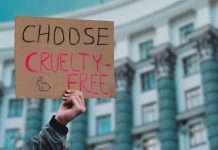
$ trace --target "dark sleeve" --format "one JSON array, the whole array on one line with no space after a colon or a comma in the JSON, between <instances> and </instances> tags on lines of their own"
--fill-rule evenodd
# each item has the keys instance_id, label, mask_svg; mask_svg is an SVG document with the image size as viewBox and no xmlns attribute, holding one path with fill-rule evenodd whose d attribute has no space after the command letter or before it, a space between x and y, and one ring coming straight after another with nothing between
<instances>
[{"instance_id":1,"label":"dark sleeve","mask_svg":"<svg viewBox=\"0 0 218 150\"><path fill-rule=\"evenodd\" d=\"M68 132L68 128L57 121L55 120L55 116L53 116L49 123L45 126L43 128L37 136L35 136L28 141L24 146L24 150L64 150L66 145L66 136Z\"/></svg>"}]
</instances>

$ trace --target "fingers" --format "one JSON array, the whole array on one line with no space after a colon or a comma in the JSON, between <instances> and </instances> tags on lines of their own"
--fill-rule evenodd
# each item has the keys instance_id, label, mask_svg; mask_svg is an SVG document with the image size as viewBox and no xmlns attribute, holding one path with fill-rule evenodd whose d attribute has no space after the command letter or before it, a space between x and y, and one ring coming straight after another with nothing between
<instances>
[{"instance_id":1,"label":"fingers","mask_svg":"<svg viewBox=\"0 0 218 150\"><path fill-rule=\"evenodd\" d=\"M66 97L75 96L81 96L82 98L82 93L69 93L71 94L66 93L62 96Z\"/></svg>"},{"instance_id":2,"label":"fingers","mask_svg":"<svg viewBox=\"0 0 218 150\"><path fill-rule=\"evenodd\" d=\"M78 96L80 97L83 104L84 106L85 104L83 94L81 91L75 90L66 90L66 91L62 97L62 98L64 101L68 99L65 97Z\"/></svg>"},{"instance_id":3,"label":"fingers","mask_svg":"<svg viewBox=\"0 0 218 150\"><path fill-rule=\"evenodd\" d=\"M76 112L80 113L83 112L83 108L81 104L79 102L77 98L77 96L73 96L72 99L72 103L76 106L73 108L77 111Z\"/></svg>"},{"instance_id":4,"label":"fingers","mask_svg":"<svg viewBox=\"0 0 218 150\"><path fill-rule=\"evenodd\" d=\"M73 101L74 103L75 99L78 104L79 102L80 107L76 109L80 109L79 110L81 109L82 112L85 112L86 108L85 109L85 104L83 94L81 91L75 90L66 90L63 96L62 97L62 98L66 105L67 105L71 104L71 106ZM75 106L76 108L76 105Z\"/></svg>"},{"instance_id":5,"label":"fingers","mask_svg":"<svg viewBox=\"0 0 218 150\"><path fill-rule=\"evenodd\" d=\"M82 103L82 105L86 105L85 104L84 98L81 92L79 93L75 93L69 94L65 93L62 98L64 100L68 99L66 98L69 97L74 96L78 96L80 100Z\"/></svg>"},{"instance_id":6,"label":"fingers","mask_svg":"<svg viewBox=\"0 0 218 150\"><path fill-rule=\"evenodd\" d=\"M79 96L75 96L75 97L81 106L82 108L82 112L85 112L86 109L85 106L84 102Z\"/></svg>"},{"instance_id":7,"label":"fingers","mask_svg":"<svg viewBox=\"0 0 218 150\"><path fill-rule=\"evenodd\" d=\"M76 90L68 90L70 89L66 90L66 93L80 93L82 91Z\"/></svg>"}]
</instances>

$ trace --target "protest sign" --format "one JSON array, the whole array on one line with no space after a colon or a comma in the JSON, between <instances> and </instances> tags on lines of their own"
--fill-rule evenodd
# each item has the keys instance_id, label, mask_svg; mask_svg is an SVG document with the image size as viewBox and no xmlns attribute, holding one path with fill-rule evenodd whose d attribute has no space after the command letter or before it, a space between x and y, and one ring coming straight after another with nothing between
<instances>
[{"instance_id":1,"label":"protest sign","mask_svg":"<svg viewBox=\"0 0 218 150\"><path fill-rule=\"evenodd\" d=\"M115 89L114 68L114 23L110 21L79 20L71 19L43 18L39 17L16 17L15 28L15 62L16 84L16 98L60 98L66 89L81 90L86 98L116 97Z\"/></svg>"}]
</instances>

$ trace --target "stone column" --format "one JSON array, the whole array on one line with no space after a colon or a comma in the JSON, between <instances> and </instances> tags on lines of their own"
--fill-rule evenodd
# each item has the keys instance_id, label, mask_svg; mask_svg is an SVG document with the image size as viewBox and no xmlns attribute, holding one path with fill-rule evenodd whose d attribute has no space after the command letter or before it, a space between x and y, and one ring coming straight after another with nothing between
<instances>
[{"instance_id":1,"label":"stone column","mask_svg":"<svg viewBox=\"0 0 218 150\"><path fill-rule=\"evenodd\" d=\"M115 150L132 150L132 137L131 133L132 125L132 106L131 87L131 83L133 79L133 70L131 66L126 62L115 69L116 80L117 88L117 93L116 106L116 110L115 129Z\"/></svg>"},{"instance_id":2,"label":"stone column","mask_svg":"<svg viewBox=\"0 0 218 150\"><path fill-rule=\"evenodd\" d=\"M30 99L25 101L27 101L27 110L26 114L25 129L25 141L27 141L31 138L39 133L42 127L43 115L43 100L37 99Z\"/></svg>"},{"instance_id":3,"label":"stone column","mask_svg":"<svg viewBox=\"0 0 218 150\"><path fill-rule=\"evenodd\" d=\"M82 114L77 117L72 121L71 122L70 130L69 147L70 150L84 150L88 149L86 147L87 129L87 124L88 124L87 120L88 104L88 99L85 99L86 103L86 112Z\"/></svg>"},{"instance_id":4,"label":"stone column","mask_svg":"<svg viewBox=\"0 0 218 150\"><path fill-rule=\"evenodd\" d=\"M217 61L218 36L214 33L212 28L209 28L209 29L203 32L194 39L196 41L196 45L198 52L200 56L200 64L202 80L204 97L204 101L206 110L206 116L205 114L206 123L208 130L209 145L211 150L217 150L218 148L218 59Z\"/></svg>"},{"instance_id":5,"label":"stone column","mask_svg":"<svg viewBox=\"0 0 218 150\"><path fill-rule=\"evenodd\" d=\"M177 111L176 102L176 92L174 76L174 69L176 60L176 56L173 52L170 47L166 47L160 51L156 56L156 75L158 92L159 104L159 110L160 130L160 134L161 150L177 150L179 149L178 142L178 134L176 118Z\"/></svg>"}]
</instances>

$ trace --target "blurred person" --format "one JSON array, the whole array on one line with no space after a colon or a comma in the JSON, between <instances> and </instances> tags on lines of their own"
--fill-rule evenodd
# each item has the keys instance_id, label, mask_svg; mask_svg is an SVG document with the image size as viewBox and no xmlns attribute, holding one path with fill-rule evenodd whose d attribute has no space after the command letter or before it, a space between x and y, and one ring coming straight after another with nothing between
<instances>
[{"instance_id":1,"label":"blurred person","mask_svg":"<svg viewBox=\"0 0 218 150\"><path fill-rule=\"evenodd\" d=\"M26 150L64 150L66 147L66 139L68 131L68 129L66 126L68 123L86 110L85 105L84 99L83 95L81 91L71 90L67 90L62 97L63 102L60 105L56 115L53 116L48 124L44 126L40 133L32 138L26 143L25 144L23 149Z\"/></svg>"}]
</instances>

